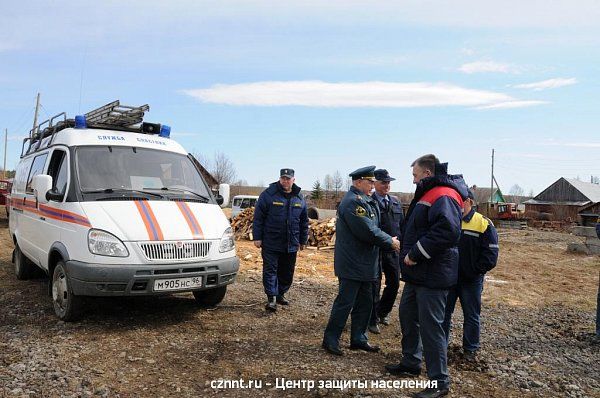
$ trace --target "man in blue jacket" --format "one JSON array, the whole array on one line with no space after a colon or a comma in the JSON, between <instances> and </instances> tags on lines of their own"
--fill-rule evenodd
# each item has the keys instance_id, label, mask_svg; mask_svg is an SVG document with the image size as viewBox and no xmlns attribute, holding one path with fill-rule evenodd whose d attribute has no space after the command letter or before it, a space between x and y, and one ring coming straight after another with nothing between
<instances>
[{"instance_id":1,"label":"man in blue jacket","mask_svg":"<svg viewBox=\"0 0 600 398\"><path fill-rule=\"evenodd\" d=\"M399 253L392 250L380 250L380 262L381 268L379 276L374 285L374 306L369 326L369 331L376 334L381 333L377 323L380 322L385 325L389 325L390 321L390 313L393 307L399 289L400 271ZM404 218L401 201L394 196L389 195L390 189L390 183L396 179L391 177L386 169L378 169L373 172L376 179L374 197L381 213L380 224L381 229L391 236L394 236L401 240L401 230L404 223ZM380 297L382 274L385 275L385 287Z\"/></svg>"},{"instance_id":2,"label":"man in blue jacket","mask_svg":"<svg viewBox=\"0 0 600 398\"><path fill-rule=\"evenodd\" d=\"M350 348L370 352L378 352L380 347L369 344L366 333L373 304L373 285L379 275L379 249L399 250L400 246L398 239L387 234L379 228L379 211L377 205L371 196L375 179L374 174L375 166L368 166L349 173L353 184L343 198L338 208L336 227L336 242L334 254L334 269L339 281L338 294L333 304L330 317L324 333L322 347L328 352L335 355L344 355L339 346L339 340L349 315L351 314L351 337Z\"/></svg>"},{"instance_id":3,"label":"man in blue jacket","mask_svg":"<svg viewBox=\"0 0 600 398\"><path fill-rule=\"evenodd\" d=\"M422 357L425 358L428 377L435 387L428 388L420 392L415 396L431 398L448 395L450 381L448 373L446 340L443 325L446 303L449 289L457 283L458 271L458 243L460 238L463 201L467 198L467 187L461 175L447 175L447 163L441 164L434 155L430 154L419 158L412 163L413 181L417 186L414 198L409 207L402 236L401 265L402 279L405 283L401 297L399 310L402 335L402 359L400 363L386 366L386 370L392 374L404 377L417 377L421 372Z\"/></svg>"},{"instance_id":4,"label":"man in blue jacket","mask_svg":"<svg viewBox=\"0 0 600 398\"><path fill-rule=\"evenodd\" d=\"M300 193L301 189L295 184L294 169L280 169L280 176L279 181L273 183L260 195L255 207L253 225L253 233L254 245L261 250L263 262L263 285L267 298L266 311L277 311L277 304L288 305L289 302L285 296L292 284L297 252L304 249L308 239L308 220L305 200Z\"/></svg>"},{"instance_id":5,"label":"man in blue jacket","mask_svg":"<svg viewBox=\"0 0 600 398\"><path fill-rule=\"evenodd\" d=\"M450 341L451 318L458 298L460 301L464 317L463 330L463 348L465 360L472 361L476 360L476 353L480 346L480 324L481 298L485 274L496 266L499 249L497 232L492 222L481 214L475 211L473 191L468 190L468 199L464 201L464 215L462 221L462 231L459 246L459 266L458 283L448 294L444 324L447 345Z\"/></svg>"}]
</instances>

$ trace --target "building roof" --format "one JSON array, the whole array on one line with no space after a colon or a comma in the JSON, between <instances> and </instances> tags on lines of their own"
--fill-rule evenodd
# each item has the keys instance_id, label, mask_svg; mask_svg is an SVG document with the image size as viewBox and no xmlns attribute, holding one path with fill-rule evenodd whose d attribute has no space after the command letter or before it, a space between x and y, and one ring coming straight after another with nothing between
<instances>
[{"instance_id":1,"label":"building roof","mask_svg":"<svg viewBox=\"0 0 600 398\"><path fill-rule=\"evenodd\" d=\"M470 188L474 194L476 203L486 203L490 202L490 199L492 191L490 187L480 187L475 185ZM495 203L502 202L506 202L502 193L499 188L494 188L493 193L493 197L492 202Z\"/></svg>"},{"instance_id":2,"label":"building roof","mask_svg":"<svg viewBox=\"0 0 600 398\"><path fill-rule=\"evenodd\" d=\"M600 202L600 184L596 184L588 182L581 181L576 179L571 179L565 178L565 180L575 187L579 191L592 202L596 203Z\"/></svg>"},{"instance_id":3,"label":"building roof","mask_svg":"<svg viewBox=\"0 0 600 398\"><path fill-rule=\"evenodd\" d=\"M581 181L576 179L569 179L561 177L556 181L532 199L525 202L527 204L557 204L573 206L587 206L588 204L600 202L600 185Z\"/></svg>"}]
</instances>

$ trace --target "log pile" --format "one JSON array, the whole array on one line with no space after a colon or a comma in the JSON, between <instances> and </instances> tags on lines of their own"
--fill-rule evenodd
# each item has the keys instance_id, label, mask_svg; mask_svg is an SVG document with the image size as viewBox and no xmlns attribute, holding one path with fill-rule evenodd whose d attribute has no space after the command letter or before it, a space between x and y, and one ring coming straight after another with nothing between
<instances>
[{"instance_id":1,"label":"log pile","mask_svg":"<svg viewBox=\"0 0 600 398\"><path fill-rule=\"evenodd\" d=\"M334 218L320 221L309 219L309 234L308 245L313 247L322 248L333 248L335 241L336 219ZM231 227L233 228L236 241L237 240L253 240L252 231L254 208L247 208L231 220Z\"/></svg>"},{"instance_id":2,"label":"log pile","mask_svg":"<svg viewBox=\"0 0 600 398\"><path fill-rule=\"evenodd\" d=\"M308 245L311 246L322 247L335 246L336 217L331 219L320 221L309 219L309 234Z\"/></svg>"},{"instance_id":3,"label":"log pile","mask_svg":"<svg viewBox=\"0 0 600 398\"><path fill-rule=\"evenodd\" d=\"M252 232L252 228L254 211L254 207L244 209L244 210L232 219L231 226L234 231L235 239L238 240L242 239L247 240L253 240Z\"/></svg>"}]
</instances>

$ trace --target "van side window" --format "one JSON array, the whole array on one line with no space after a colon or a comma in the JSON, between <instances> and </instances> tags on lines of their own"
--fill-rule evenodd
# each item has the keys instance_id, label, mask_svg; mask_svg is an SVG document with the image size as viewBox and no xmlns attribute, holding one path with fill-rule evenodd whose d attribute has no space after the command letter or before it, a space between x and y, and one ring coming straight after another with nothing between
<instances>
[{"instance_id":1,"label":"van side window","mask_svg":"<svg viewBox=\"0 0 600 398\"><path fill-rule=\"evenodd\" d=\"M53 182L52 188L56 193L64 194L66 190L68 169L68 164L67 159L66 152L59 150L55 150L52 155L48 169L48 175L52 176Z\"/></svg>"},{"instance_id":2,"label":"van side window","mask_svg":"<svg viewBox=\"0 0 600 398\"><path fill-rule=\"evenodd\" d=\"M48 153L44 153L35 157L31 168L29 174L27 181L26 188L26 193L33 194L33 190L32 183L33 177L37 175L42 173Z\"/></svg>"}]
</instances>

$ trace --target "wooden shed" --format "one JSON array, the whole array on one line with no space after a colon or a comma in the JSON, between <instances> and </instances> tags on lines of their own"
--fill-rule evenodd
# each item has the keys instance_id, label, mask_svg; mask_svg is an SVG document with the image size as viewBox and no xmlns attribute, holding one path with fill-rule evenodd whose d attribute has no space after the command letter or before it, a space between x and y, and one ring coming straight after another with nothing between
<instances>
[{"instance_id":1,"label":"wooden shed","mask_svg":"<svg viewBox=\"0 0 600 398\"><path fill-rule=\"evenodd\" d=\"M600 185L582 181L575 179L570 179L562 177L533 198L524 202L526 207L526 212L531 215L535 214L544 213L552 220L579 221L579 213L585 209L592 209L594 205L600 203Z\"/></svg>"}]
</instances>

